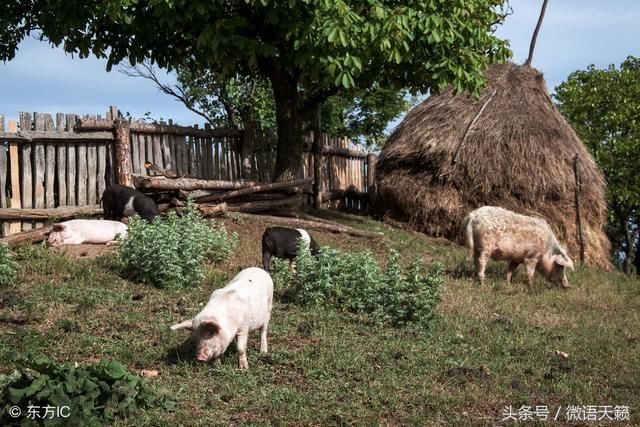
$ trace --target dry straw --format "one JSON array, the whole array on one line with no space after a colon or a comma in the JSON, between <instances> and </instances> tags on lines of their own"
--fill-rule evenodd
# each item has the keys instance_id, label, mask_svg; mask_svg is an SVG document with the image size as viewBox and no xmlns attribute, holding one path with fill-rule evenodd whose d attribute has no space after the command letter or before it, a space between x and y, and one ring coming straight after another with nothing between
<instances>
[{"instance_id":1,"label":"dry straw","mask_svg":"<svg viewBox=\"0 0 640 427\"><path fill-rule=\"evenodd\" d=\"M466 94L457 94L451 89L430 97L412 110L395 130L382 150L377 166L378 203L377 211L408 222L412 227L432 235L459 240L461 219L471 210L484 205L500 206L519 213L544 217L550 222L560 240L566 243L573 258L577 259L579 255L576 220L574 160L577 156L582 185L581 194L581 211L587 263L608 267L610 243L603 231L606 219L605 184L601 171L576 134L551 101L542 74L530 66L507 63L491 66L487 72L487 84L478 100Z\"/></svg>"}]
</instances>

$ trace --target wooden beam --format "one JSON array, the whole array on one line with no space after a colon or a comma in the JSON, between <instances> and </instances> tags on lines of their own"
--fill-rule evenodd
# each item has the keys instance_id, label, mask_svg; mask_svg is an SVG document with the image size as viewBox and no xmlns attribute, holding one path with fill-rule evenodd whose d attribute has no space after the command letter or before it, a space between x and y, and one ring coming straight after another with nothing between
<instances>
[{"instance_id":1,"label":"wooden beam","mask_svg":"<svg viewBox=\"0 0 640 427\"><path fill-rule=\"evenodd\" d=\"M148 134L180 135L185 136L220 138L225 137L242 137L243 131L235 129L197 129L190 127L185 127L173 125L140 123L130 122L130 131ZM113 120L109 120L90 118L80 118L77 123L75 129L80 132L91 131L100 131L113 130L115 127Z\"/></svg>"},{"instance_id":2,"label":"wooden beam","mask_svg":"<svg viewBox=\"0 0 640 427\"><path fill-rule=\"evenodd\" d=\"M78 216L97 216L102 215L103 211L98 205L92 205L90 206L70 206L54 208L33 209L21 208L0 208L0 220L38 220L61 219L72 218Z\"/></svg>"},{"instance_id":3,"label":"wooden beam","mask_svg":"<svg viewBox=\"0 0 640 427\"><path fill-rule=\"evenodd\" d=\"M81 133L67 132L45 131L20 131L18 132L0 132L0 140L18 143L37 142L58 142L68 140L82 141L93 140L114 140L113 132L91 132Z\"/></svg>"}]
</instances>

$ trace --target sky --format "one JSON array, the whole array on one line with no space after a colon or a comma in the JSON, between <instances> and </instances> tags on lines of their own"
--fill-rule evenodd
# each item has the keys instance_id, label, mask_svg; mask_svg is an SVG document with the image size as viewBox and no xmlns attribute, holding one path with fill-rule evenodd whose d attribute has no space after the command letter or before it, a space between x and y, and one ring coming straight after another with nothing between
<instances>
[{"instance_id":1,"label":"sky","mask_svg":"<svg viewBox=\"0 0 640 427\"><path fill-rule=\"evenodd\" d=\"M82 59L66 54L60 49L52 48L46 43L30 38L22 42L15 58L11 61L0 65L0 114L17 119L19 111L86 114L104 114L109 105L117 105L120 110L137 118L144 117L148 111L153 119L171 119L182 125L202 124L202 119L169 96L162 94L153 83L144 79L128 77L118 72L115 66L111 72L106 72L106 61L93 58ZM532 65L544 73L550 93L572 72L594 63L599 69L612 64L618 65L629 55L640 56L640 0L550 0L536 45ZM529 44L543 0L511 0L512 13L498 30L497 36L510 40L514 63L524 63L528 54ZM162 73L166 82L176 81L173 76Z\"/></svg>"}]
</instances>

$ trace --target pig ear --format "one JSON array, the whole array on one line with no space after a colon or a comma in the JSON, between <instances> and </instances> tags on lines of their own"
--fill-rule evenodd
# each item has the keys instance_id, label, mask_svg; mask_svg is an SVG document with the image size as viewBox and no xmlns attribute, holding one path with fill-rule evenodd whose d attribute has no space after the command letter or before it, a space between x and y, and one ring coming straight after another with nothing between
<instances>
[{"instance_id":1,"label":"pig ear","mask_svg":"<svg viewBox=\"0 0 640 427\"><path fill-rule=\"evenodd\" d=\"M569 268L572 270L574 269L574 265L572 260L567 256L561 254L554 256L554 262L559 265L564 267Z\"/></svg>"},{"instance_id":2,"label":"pig ear","mask_svg":"<svg viewBox=\"0 0 640 427\"><path fill-rule=\"evenodd\" d=\"M193 320L194 319L187 319L189 320L184 320L184 321L177 324L172 325L170 328L171 330L176 331L174 330L185 329L192 330Z\"/></svg>"},{"instance_id":3,"label":"pig ear","mask_svg":"<svg viewBox=\"0 0 640 427\"><path fill-rule=\"evenodd\" d=\"M219 324L215 319L209 318L205 318L200 324L200 328L201 328L213 334L217 334L220 330L221 328Z\"/></svg>"},{"instance_id":4,"label":"pig ear","mask_svg":"<svg viewBox=\"0 0 640 427\"><path fill-rule=\"evenodd\" d=\"M53 227L51 231L60 231L64 230L65 227L64 224L60 223L55 223L57 224L53 224Z\"/></svg>"}]
</instances>

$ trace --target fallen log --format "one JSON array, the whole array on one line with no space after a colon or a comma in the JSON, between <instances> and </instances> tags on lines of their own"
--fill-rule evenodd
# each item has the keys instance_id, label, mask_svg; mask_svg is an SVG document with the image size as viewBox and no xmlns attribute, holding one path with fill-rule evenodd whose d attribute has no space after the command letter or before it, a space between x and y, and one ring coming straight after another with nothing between
<instances>
[{"instance_id":1,"label":"fallen log","mask_svg":"<svg viewBox=\"0 0 640 427\"><path fill-rule=\"evenodd\" d=\"M238 190L231 191L222 193L218 193L200 197L195 200L198 202L204 202L226 200L245 195L279 189L283 189L301 186L306 184L310 184L313 180L313 178L306 178L287 182L279 182L267 184L260 184Z\"/></svg>"},{"instance_id":2,"label":"fallen log","mask_svg":"<svg viewBox=\"0 0 640 427\"><path fill-rule=\"evenodd\" d=\"M256 181L234 181L212 180L182 177L173 179L162 176L157 176L153 177L144 175L133 175L134 187L149 190L170 191L208 189L229 190L240 189L256 185Z\"/></svg>"},{"instance_id":3,"label":"fallen log","mask_svg":"<svg viewBox=\"0 0 640 427\"><path fill-rule=\"evenodd\" d=\"M53 226L47 226L38 228L31 230L18 233L8 236L1 238L0 242L7 243L8 245L12 245L20 243L29 241L34 243L42 241L47 239L47 235L53 228Z\"/></svg>"},{"instance_id":4,"label":"fallen log","mask_svg":"<svg viewBox=\"0 0 640 427\"><path fill-rule=\"evenodd\" d=\"M345 234L359 237L363 237L372 239L376 239L384 237L384 234L380 232L372 232L359 230L351 227L338 224L329 224L325 222L319 222L294 218L284 218L275 216L261 215L254 215L247 213L238 213L237 215L245 216L250 218L254 218L257 220L274 222L283 225L293 227L302 227Z\"/></svg>"},{"instance_id":5,"label":"fallen log","mask_svg":"<svg viewBox=\"0 0 640 427\"><path fill-rule=\"evenodd\" d=\"M301 196L297 195L278 200L266 200L228 204L228 211L239 212L261 212L288 207L300 206L302 202Z\"/></svg>"},{"instance_id":6,"label":"fallen log","mask_svg":"<svg viewBox=\"0 0 640 427\"><path fill-rule=\"evenodd\" d=\"M198 206L198 209L205 217L210 216L217 216L224 215L227 211L228 207L227 203L223 203L212 205L202 205Z\"/></svg>"},{"instance_id":7,"label":"fallen log","mask_svg":"<svg viewBox=\"0 0 640 427\"><path fill-rule=\"evenodd\" d=\"M65 219L80 216L98 216L103 214L103 210L97 205L90 205L92 206L64 207L42 209L20 208L4 208L0 209L0 220L34 220Z\"/></svg>"}]
</instances>

